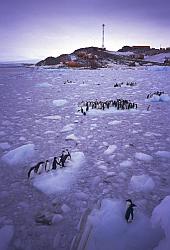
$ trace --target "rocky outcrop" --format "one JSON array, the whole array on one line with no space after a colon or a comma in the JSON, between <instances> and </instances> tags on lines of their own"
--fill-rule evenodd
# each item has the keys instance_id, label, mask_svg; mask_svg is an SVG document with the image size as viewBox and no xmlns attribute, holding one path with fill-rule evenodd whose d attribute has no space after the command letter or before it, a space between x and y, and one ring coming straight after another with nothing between
<instances>
[{"instance_id":1,"label":"rocky outcrop","mask_svg":"<svg viewBox=\"0 0 170 250\"><path fill-rule=\"evenodd\" d=\"M73 53L60 55L59 57L48 57L44 60L41 61L36 64L36 66L43 66L58 65L62 65L68 67L83 67L94 68L105 67L109 61L113 61L115 62L120 61L123 57L119 55L115 55L101 48L95 47L88 47L86 48L81 48L74 51Z\"/></svg>"},{"instance_id":2,"label":"rocky outcrop","mask_svg":"<svg viewBox=\"0 0 170 250\"><path fill-rule=\"evenodd\" d=\"M135 46L131 47L127 46L125 46L119 51L123 52L130 51L134 51L136 52L132 55L124 54L125 53L120 54L108 51L104 49L96 47L91 47L81 48L74 51L73 53L69 54L63 54L57 57L48 57L44 60L41 61L36 64L36 66L54 66L70 68L88 68L95 69L105 67L107 67L110 63L127 65L130 66L143 65L147 63L144 59L144 55L142 54L141 54L141 50L153 50L148 46ZM140 52L140 53L137 53L137 51Z\"/></svg>"}]
</instances>

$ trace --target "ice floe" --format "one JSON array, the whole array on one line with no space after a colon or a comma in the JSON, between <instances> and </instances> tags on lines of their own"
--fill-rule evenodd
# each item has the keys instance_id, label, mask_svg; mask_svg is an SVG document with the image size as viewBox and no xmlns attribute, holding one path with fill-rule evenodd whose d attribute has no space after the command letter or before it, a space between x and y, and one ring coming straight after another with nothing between
<instances>
[{"instance_id":1,"label":"ice floe","mask_svg":"<svg viewBox=\"0 0 170 250\"><path fill-rule=\"evenodd\" d=\"M75 124L71 124L73 123L69 124L68 124L63 127L61 131L62 132L68 132L74 130Z\"/></svg>"},{"instance_id":2,"label":"ice floe","mask_svg":"<svg viewBox=\"0 0 170 250\"><path fill-rule=\"evenodd\" d=\"M115 120L113 121L108 122L109 125L116 125L121 123L122 121Z\"/></svg>"},{"instance_id":3,"label":"ice floe","mask_svg":"<svg viewBox=\"0 0 170 250\"><path fill-rule=\"evenodd\" d=\"M63 99L59 99L57 100L53 100L53 105L59 107L65 105L67 102L67 100Z\"/></svg>"},{"instance_id":4,"label":"ice floe","mask_svg":"<svg viewBox=\"0 0 170 250\"><path fill-rule=\"evenodd\" d=\"M7 164L11 166L13 165L14 166L23 164L27 164L33 157L35 154L35 145L33 144L27 144L19 147L10 151L4 155L3 155L1 159Z\"/></svg>"},{"instance_id":5,"label":"ice floe","mask_svg":"<svg viewBox=\"0 0 170 250\"><path fill-rule=\"evenodd\" d=\"M150 250L154 248L159 242L161 238L162 234L158 228L152 228L150 220L147 216L142 213L138 212L135 216L134 222L130 224L126 222L124 217L125 211L125 204L120 200L103 199L101 203L101 207L97 209L93 209L86 219L85 224L84 221L85 219L81 221L80 230L79 234L77 236L71 249L83 250L114 250L112 249L121 250Z\"/></svg>"},{"instance_id":6,"label":"ice floe","mask_svg":"<svg viewBox=\"0 0 170 250\"><path fill-rule=\"evenodd\" d=\"M156 155L163 158L167 158L170 159L170 151L158 151L154 154Z\"/></svg>"},{"instance_id":7,"label":"ice floe","mask_svg":"<svg viewBox=\"0 0 170 250\"><path fill-rule=\"evenodd\" d=\"M170 196L166 196L157 207L155 207L152 213L152 219L151 217L152 225L155 227L160 226L164 231L165 236L159 243L159 245L153 250L169 250L170 248L170 223L169 218L170 200Z\"/></svg>"},{"instance_id":8,"label":"ice floe","mask_svg":"<svg viewBox=\"0 0 170 250\"><path fill-rule=\"evenodd\" d=\"M46 88L52 87L52 85L47 82L43 82L45 83L39 83L35 85L35 87L39 87Z\"/></svg>"},{"instance_id":9,"label":"ice floe","mask_svg":"<svg viewBox=\"0 0 170 250\"><path fill-rule=\"evenodd\" d=\"M54 194L58 192L68 190L76 178L78 171L79 168L83 165L85 161L85 157L83 152L77 151L78 152L73 152L71 153L72 159L66 163L66 167L57 169L53 171L36 176L33 180L33 185L38 189L43 192L47 194Z\"/></svg>"},{"instance_id":10,"label":"ice floe","mask_svg":"<svg viewBox=\"0 0 170 250\"><path fill-rule=\"evenodd\" d=\"M104 151L104 154L107 155L111 155L113 152L114 154L114 152L117 148L117 146L115 145L109 145L109 148L108 146L107 150Z\"/></svg>"},{"instance_id":11,"label":"ice floe","mask_svg":"<svg viewBox=\"0 0 170 250\"><path fill-rule=\"evenodd\" d=\"M142 161L148 162L154 159L153 158L153 157L147 154L140 152L139 153L135 153L135 158Z\"/></svg>"},{"instance_id":12,"label":"ice floe","mask_svg":"<svg viewBox=\"0 0 170 250\"><path fill-rule=\"evenodd\" d=\"M59 115L53 115L49 116L47 116L43 117L46 119L53 120L61 120L61 116Z\"/></svg>"},{"instance_id":13,"label":"ice floe","mask_svg":"<svg viewBox=\"0 0 170 250\"><path fill-rule=\"evenodd\" d=\"M79 140L79 138L73 134L69 134L71 135L66 136L65 140L70 140L78 142Z\"/></svg>"},{"instance_id":14,"label":"ice floe","mask_svg":"<svg viewBox=\"0 0 170 250\"><path fill-rule=\"evenodd\" d=\"M130 182L130 186L133 190L134 191L138 192L142 191L144 192L148 192L153 190L155 186L155 184L153 180L150 176L144 174L142 175L132 176Z\"/></svg>"},{"instance_id":15,"label":"ice floe","mask_svg":"<svg viewBox=\"0 0 170 250\"><path fill-rule=\"evenodd\" d=\"M9 143L7 142L2 142L4 143L0 143L0 149L5 150L9 149L11 147Z\"/></svg>"},{"instance_id":16,"label":"ice floe","mask_svg":"<svg viewBox=\"0 0 170 250\"><path fill-rule=\"evenodd\" d=\"M134 161L129 160L125 160L123 161L119 164L121 168L122 167L128 167L132 166L133 162Z\"/></svg>"}]
</instances>

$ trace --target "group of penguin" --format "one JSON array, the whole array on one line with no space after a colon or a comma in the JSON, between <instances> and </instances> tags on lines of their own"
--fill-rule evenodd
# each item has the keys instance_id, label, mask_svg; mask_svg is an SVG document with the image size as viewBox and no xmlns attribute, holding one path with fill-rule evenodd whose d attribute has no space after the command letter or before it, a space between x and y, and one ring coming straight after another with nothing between
<instances>
[{"instance_id":1,"label":"group of penguin","mask_svg":"<svg viewBox=\"0 0 170 250\"><path fill-rule=\"evenodd\" d=\"M161 96L161 95L166 93L163 91L157 91L152 93L151 93L147 95L147 99L154 97L152 96L155 95Z\"/></svg>"},{"instance_id":2,"label":"group of penguin","mask_svg":"<svg viewBox=\"0 0 170 250\"><path fill-rule=\"evenodd\" d=\"M127 86L131 86L132 87L137 85L137 83L135 82L125 82L127 83L122 82L120 83L116 83L115 82L114 87L120 87L125 84Z\"/></svg>"},{"instance_id":3,"label":"group of penguin","mask_svg":"<svg viewBox=\"0 0 170 250\"><path fill-rule=\"evenodd\" d=\"M97 99L94 101L83 101L77 105L81 108L77 111L79 111L84 115L86 115L86 112L89 111L90 107L92 109L99 109L103 110L108 109L111 107L113 107L117 109L118 110L137 109L137 103L133 102L129 101L131 100L122 99L110 100L102 101L98 101Z\"/></svg>"},{"instance_id":4,"label":"group of penguin","mask_svg":"<svg viewBox=\"0 0 170 250\"><path fill-rule=\"evenodd\" d=\"M59 168L64 167L66 166L64 165L67 159L71 160L71 155L67 148L66 150L63 150L61 156L55 157L54 156L53 161L51 165L50 164L49 160L43 161L38 162L38 163L29 169L28 174L28 178L30 178L32 171L37 174L41 174L42 171L44 168L45 172L49 172L51 170L55 170L57 169L57 165L58 165L61 167Z\"/></svg>"}]
</instances>

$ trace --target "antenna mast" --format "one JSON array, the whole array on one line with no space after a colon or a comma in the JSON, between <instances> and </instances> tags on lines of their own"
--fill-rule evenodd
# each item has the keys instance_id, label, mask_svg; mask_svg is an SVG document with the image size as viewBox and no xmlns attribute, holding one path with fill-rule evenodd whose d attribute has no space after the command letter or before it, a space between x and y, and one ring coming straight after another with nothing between
<instances>
[{"instance_id":1,"label":"antenna mast","mask_svg":"<svg viewBox=\"0 0 170 250\"><path fill-rule=\"evenodd\" d=\"M102 24L102 49L105 49L104 42L104 34L105 24Z\"/></svg>"}]
</instances>

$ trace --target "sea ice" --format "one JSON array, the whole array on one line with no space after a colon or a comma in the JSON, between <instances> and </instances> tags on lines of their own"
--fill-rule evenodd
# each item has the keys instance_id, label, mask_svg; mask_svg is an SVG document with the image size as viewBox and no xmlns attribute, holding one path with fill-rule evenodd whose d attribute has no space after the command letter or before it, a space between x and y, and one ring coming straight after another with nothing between
<instances>
[{"instance_id":1,"label":"sea ice","mask_svg":"<svg viewBox=\"0 0 170 250\"><path fill-rule=\"evenodd\" d=\"M130 182L130 186L134 191L139 192L141 191L146 192L152 191L155 185L155 184L152 178L147 175L143 174L144 175L132 176Z\"/></svg>"},{"instance_id":2,"label":"sea ice","mask_svg":"<svg viewBox=\"0 0 170 250\"><path fill-rule=\"evenodd\" d=\"M139 160L148 162L154 159L153 158L153 157L147 154L140 152L139 153L135 153L135 158Z\"/></svg>"},{"instance_id":3,"label":"sea ice","mask_svg":"<svg viewBox=\"0 0 170 250\"><path fill-rule=\"evenodd\" d=\"M32 159L35 153L35 145L33 144L27 144L22 146L21 146L15 149L10 151L4 155L3 155L1 159L6 163L11 166L14 165L14 166L28 163L28 161Z\"/></svg>"}]
</instances>

